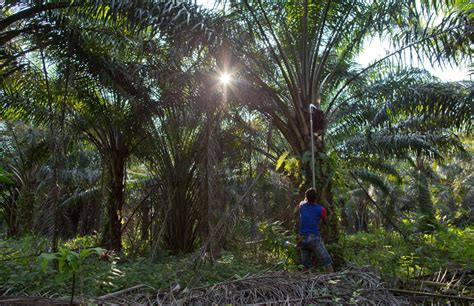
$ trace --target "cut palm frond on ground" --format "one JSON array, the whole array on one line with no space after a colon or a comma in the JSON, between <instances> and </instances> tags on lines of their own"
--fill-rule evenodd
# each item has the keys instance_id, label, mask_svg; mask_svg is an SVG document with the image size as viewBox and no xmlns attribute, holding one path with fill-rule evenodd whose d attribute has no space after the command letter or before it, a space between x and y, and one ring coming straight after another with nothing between
<instances>
[{"instance_id":1,"label":"cut palm frond on ground","mask_svg":"<svg viewBox=\"0 0 474 306\"><path fill-rule=\"evenodd\" d=\"M298 272L271 272L220 283L206 287L182 289L177 285L168 289L154 291L147 288L146 292L134 292L130 294L126 291L119 292L115 295L111 294L97 300L98 303L111 304L141 304L145 303L157 305L170 304L199 304L206 305L215 304L219 305L228 304L240 305L245 304L276 304L295 303L299 304L324 303L341 303L388 304L395 305L400 303L382 284L381 280L374 274L363 270L350 270L329 274L305 274Z\"/></svg>"}]
</instances>

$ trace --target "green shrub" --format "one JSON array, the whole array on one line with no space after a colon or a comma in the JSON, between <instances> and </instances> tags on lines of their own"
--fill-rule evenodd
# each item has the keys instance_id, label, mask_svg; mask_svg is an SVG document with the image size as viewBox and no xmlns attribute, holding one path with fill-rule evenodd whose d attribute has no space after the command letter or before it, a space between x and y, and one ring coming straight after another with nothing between
<instances>
[{"instance_id":1,"label":"green shrub","mask_svg":"<svg viewBox=\"0 0 474 306\"><path fill-rule=\"evenodd\" d=\"M462 229L451 227L440 227L431 234L412 234L407 241L399 233L386 231L382 229L377 230L371 233L360 233L344 236L341 240L344 259L350 264L357 266L370 265L379 268L382 274L393 277L417 277L430 274L449 265L464 266L473 266L472 260L474 256L474 229L469 227Z\"/></svg>"},{"instance_id":2,"label":"green shrub","mask_svg":"<svg viewBox=\"0 0 474 306\"><path fill-rule=\"evenodd\" d=\"M76 298L83 291L85 299L99 296L140 284L146 284L155 288L167 288L179 283L181 287L210 285L217 282L244 277L245 275L257 273L269 267L237 254L229 252L223 252L219 258L211 263L207 262L202 263L197 271L193 271L192 256L164 256L153 262L145 258L108 256L100 258L96 256L87 256L91 249L76 249L76 247L89 245L91 238L79 237L61 244L60 253L39 255L47 251L47 240L34 237L26 237L19 240L0 240L0 295L4 294L15 295L19 294L38 295L67 298L71 297L73 274L77 273L76 284L74 290ZM52 259L58 260L59 272L53 268ZM22 253L29 256L20 256Z\"/></svg>"},{"instance_id":3,"label":"green shrub","mask_svg":"<svg viewBox=\"0 0 474 306\"><path fill-rule=\"evenodd\" d=\"M295 270L299 261L298 254L295 247L295 236L288 230L283 227L281 221L269 222L262 222L252 225L249 220L242 220L239 224L236 238L239 242L234 249L234 253L240 255L249 261L258 262L262 264L267 264L290 270Z\"/></svg>"}]
</instances>

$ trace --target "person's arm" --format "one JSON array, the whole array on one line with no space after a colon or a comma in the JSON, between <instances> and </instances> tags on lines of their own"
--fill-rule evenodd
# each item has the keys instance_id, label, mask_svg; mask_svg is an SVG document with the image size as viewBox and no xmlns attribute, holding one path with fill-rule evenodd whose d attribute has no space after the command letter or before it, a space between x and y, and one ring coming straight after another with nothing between
<instances>
[{"instance_id":1,"label":"person's arm","mask_svg":"<svg viewBox=\"0 0 474 306\"><path fill-rule=\"evenodd\" d=\"M323 207L322 206L321 219L322 222L325 226L327 223L327 216L326 209Z\"/></svg>"}]
</instances>

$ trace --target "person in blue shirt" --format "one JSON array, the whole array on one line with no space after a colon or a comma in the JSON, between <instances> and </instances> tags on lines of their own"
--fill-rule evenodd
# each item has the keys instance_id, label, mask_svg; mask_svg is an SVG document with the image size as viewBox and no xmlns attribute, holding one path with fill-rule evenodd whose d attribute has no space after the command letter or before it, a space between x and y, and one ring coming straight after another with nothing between
<instances>
[{"instance_id":1,"label":"person in blue shirt","mask_svg":"<svg viewBox=\"0 0 474 306\"><path fill-rule=\"evenodd\" d=\"M299 204L300 222L299 236L302 262L305 271L312 267L313 263L312 259L314 255L319 263L321 263L324 267L326 273L330 273L335 272L332 263L332 259L325 247L319 231L319 225L321 222L326 223L326 209L322 206L316 203L317 193L314 188L310 188L305 193L305 200Z\"/></svg>"}]
</instances>

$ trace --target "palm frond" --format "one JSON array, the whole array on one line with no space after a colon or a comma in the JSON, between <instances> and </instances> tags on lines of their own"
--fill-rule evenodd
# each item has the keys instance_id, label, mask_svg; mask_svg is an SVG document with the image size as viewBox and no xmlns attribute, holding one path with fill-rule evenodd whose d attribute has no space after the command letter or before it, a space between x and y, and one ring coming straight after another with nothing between
<instances>
[{"instance_id":1,"label":"palm frond","mask_svg":"<svg viewBox=\"0 0 474 306\"><path fill-rule=\"evenodd\" d=\"M465 59L469 60L472 54L471 41L471 34L469 30L470 10L468 7L463 7L461 3L456 3L455 1L437 2L426 1L421 7L421 11L413 7L410 10L410 17L406 19L402 18L397 20L397 25L390 29L392 41L395 47L400 47L404 45L411 45L408 51L409 58L417 60L427 57L431 63L442 64L458 64ZM441 12L445 14L442 19L437 18ZM401 55L402 58L407 55Z\"/></svg>"},{"instance_id":2,"label":"palm frond","mask_svg":"<svg viewBox=\"0 0 474 306\"><path fill-rule=\"evenodd\" d=\"M390 193L391 188L383 178L373 172L370 171L366 169L355 169L351 170L352 173L363 181L367 182L375 186L385 193L386 194Z\"/></svg>"},{"instance_id":3,"label":"palm frond","mask_svg":"<svg viewBox=\"0 0 474 306\"><path fill-rule=\"evenodd\" d=\"M401 182L401 176L395 165L389 164L387 159L379 159L372 156L367 157L361 156L350 156L346 162L352 167L359 167L364 166L368 170L390 176L396 178L398 182Z\"/></svg>"},{"instance_id":4,"label":"palm frond","mask_svg":"<svg viewBox=\"0 0 474 306\"><path fill-rule=\"evenodd\" d=\"M373 152L381 156L392 157L396 157L408 153L419 153L432 158L443 158L440 152L442 149L464 150L458 138L452 135L436 134L409 133L405 134L393 134L377 133L364 136L355 136L344 142L344 150L356 153L366 153Z\"/></svg>"},{"instance_id":5,"label":"palm frond","mask_svg":"<svg viewBox=\"0 0 474 306\"><path fill-rule=\"evenodd\" d=\"M98 197L101 196L102 188L100 187L94 187L89 189L80 191L76 191L75 193L68 197L59 204L59 208L63 209L67 209L77 205L80 205Z\"/></svg>"}]
</instances>

